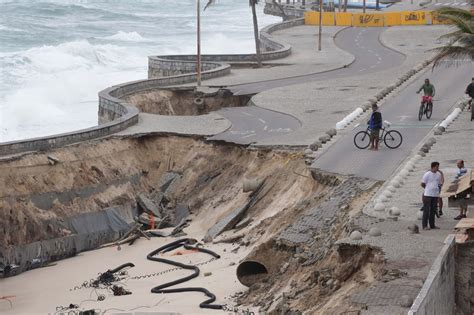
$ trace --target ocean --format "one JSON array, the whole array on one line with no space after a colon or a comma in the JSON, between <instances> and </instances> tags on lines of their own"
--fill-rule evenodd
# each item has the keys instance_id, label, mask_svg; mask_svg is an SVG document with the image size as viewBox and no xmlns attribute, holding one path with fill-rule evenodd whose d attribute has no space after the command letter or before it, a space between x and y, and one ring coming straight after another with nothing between
<instances>
[{"instance_id":1,"label":"ocean","mask_svg":"<svg viewBox=\"0 0 474 315\"><path fill-rule=\"evenodd\" d=\"M11 141L72 131L97 125L98 91L115 84L147 78L147 56L163 54L196 54L196 0L171 1L167 0L48 0L43 1L25 0L6 1L0 0L0 142ZM254 53L252 17L247 0L220 0L201 14L202 53ZM258 9L260 28L278 22L281 18L263 15L263 0ZM201 10L207 1L201 0Z\"/></svg>"}]
</instances>

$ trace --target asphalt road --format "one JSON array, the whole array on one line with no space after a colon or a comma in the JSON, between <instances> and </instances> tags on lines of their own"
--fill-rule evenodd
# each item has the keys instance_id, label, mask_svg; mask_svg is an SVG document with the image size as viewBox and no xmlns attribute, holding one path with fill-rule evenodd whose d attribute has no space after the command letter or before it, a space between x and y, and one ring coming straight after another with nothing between
<instances>
[{"instance_id":1,"label":"asphalt road","mask_svg":"<svg viewBox=\"0 0 474 315\"><path fill-rule=\"evenodd\" d=\"M313 74L294 77L229 86L227 87L236 95L249 95L275 88L312 81L331 79L375 72L394 67L402 63L405 57L401 54L382 45L378 39L385 28L347 28L339 33L335 39L337 46L355 56L355 61L345 68ZM207 139L212 140L219 140L241 144L251 144L279 134L291 133L300 126L299 121L291 116L256 107L237 107L222 109L216 112L232 122L231 129Z\"/></svg>"},{"instance_id":2,"label":"asphalt road","mask_svg":"<svg viewBox=\"0 0 474 315\"><path fill-rule=\"evenodd\" d=\"M371 73L390 68L398 65L402 63L405 57L401 54L382 45L378 39L385 28L347 28L338 33L335 40L337 46L355 56L355 61L347 67L324 72L281 79L271 80L227 86L235 95L249 95L275 88L305 82L351 76L361 73Z\"/></svg>"},{"instance_id":3,"label":"asphalt road","mask_svg":"<svg viewBox=\"0 0 474 315\"><path fill-rule=\"evenodd\" d=\"M404 138L401 147L397 149L390 149L381 144L379 151L361 150L356 148L353 143L353 137L357 131L367 128L364 124L347 133L311 164L311 168L339 174L355 175L378 180L386 180L415 147L439 121L445 117L458 98L464 95L465 88L470 83L474 70L474 63L470 62L457 67L447 68L443 67L437 68L433 72L429 71L422 77L410 85L381 107L381 112L384 120L389 120L392 124L391 129L395 129L401 132ZM436 93L432 118L428 120L424 117L422 121L418 121L418 112L421 95L414 93L422 85L426 76L435 85ZM466 145L470 145L470 141L466 141Z\"/></svg>"},{"instance_id":4,"label":"asphalt road","mask_svg":"<svg viewBox=\"0 0 474 315\"><path fill-rule=\"evenodd\" d=\"M208 140L219 140L241 144L250 144L266 138L288 133L292 132L300 127L301 123L293 117L288 115L265 109L255 106L248 106L246 107L231 107L222 109L216 112L233 122L231 128L224 132L208 138Z\"/></svg>"}]
</instances>

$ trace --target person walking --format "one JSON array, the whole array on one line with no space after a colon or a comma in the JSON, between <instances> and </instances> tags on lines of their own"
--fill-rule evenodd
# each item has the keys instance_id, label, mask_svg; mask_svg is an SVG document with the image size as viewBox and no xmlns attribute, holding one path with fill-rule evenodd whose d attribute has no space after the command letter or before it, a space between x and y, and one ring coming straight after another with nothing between
<instances>
[{"instance_id":1,"label":"person walking","mask_svg":"<svg viewBox=\"0 0 474 315\"><path fill-rule=\"evenodd\" d=\"M382 127L382 114L378 111L378 107L377 104L373 104L372 107L373 112L372 112L370 120L368 122L369 127L370 131L370 142L371 144L369 150L378 150L378 149L380 130Z\"/></svg>"},{"instance_id":2,"label":"person walking","mask_svg":"<svg viewBox=\"0 0 474 315\"><path fill-rule=\"evenodd\" d=\"M438 229L438 228L435 224L435 216L437 211L437 207L440 194L440 188L442 184L443 178L442 173L439 172L439 162L432 162L430 171L428 171L423 175L422 179L421 186L424 190L423 201L423 211L422 224L423 230Z\"/></svg>"},{"instance_id":3,"label":"person walking","mask_svg":"<svg viewBox=\"0 0 474 315\"><path fill-rule=\"evenodd\" d=\"M455 176L453 183L454 183L460 180L458 179L466 174L467 174L467 170L464 165L464 161L462 160L458 160L456 164L458 168L458 170ZM466 196L459 196L457 197L461 199L460 206L460 214L453 219L456 220L460 220L464 218L466 218L467 214L467 202L466 202L462 200Z\"/></svg>"}]
</instances>

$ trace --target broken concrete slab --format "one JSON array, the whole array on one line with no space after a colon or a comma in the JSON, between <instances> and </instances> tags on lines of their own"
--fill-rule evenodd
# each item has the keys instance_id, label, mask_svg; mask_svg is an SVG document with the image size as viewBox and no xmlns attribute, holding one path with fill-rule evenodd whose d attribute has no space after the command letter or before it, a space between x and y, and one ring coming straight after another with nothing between
<instances>
[{"instance_id":1,"label":"broken concrete slab","mask_svg":"<svg viewBox=\"0 0 474 315\"><path fill-rule=\"evenodd\" d=\"M147 198L144 194L140 194L136 199L137 203L142 210L147 213L153 215L159 219L163 218L162 217L162 214L159 208L151 199Z\"/></svg>"},{"instance_id":2,"label":"broken concrete slab","mask_svg":"<svg viewBox=\"0 0 474 315\"><path fill-rule=\"evenodd\" d=\"M160 189L165 195L173 193L178 183L181 178L181 175L175 172L166 172L161 179L160 185Z\"/></svg>"},{"instance_id":3,"label":"broken concrete slab","mask_svg":"<svg viewBox=\"0 0 474 315\"><path fill-rule=\"evenodd\" d=\"M185 219L189 216L190 212L189 208L186 204L180 203L179 202L176 206L174 213L174 224L177 225L184 219Z\"/></svg>"}]
</instances>

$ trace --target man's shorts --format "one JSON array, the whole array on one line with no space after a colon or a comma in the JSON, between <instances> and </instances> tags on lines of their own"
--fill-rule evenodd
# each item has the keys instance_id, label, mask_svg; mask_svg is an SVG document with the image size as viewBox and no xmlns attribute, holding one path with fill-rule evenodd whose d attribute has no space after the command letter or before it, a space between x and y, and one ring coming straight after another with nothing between
<instances>
[{"instance_id":1,"label":"man's shorts","mask_svg":"<svg viewBox=\"0 0 474 315\"><path fill-rule=\"evenodd\" d=\"M371 129L370 134L371 139L377 138L375 139L378 139L379 138L380 130L381 129Z\"/></svg>"}]
</instances>

